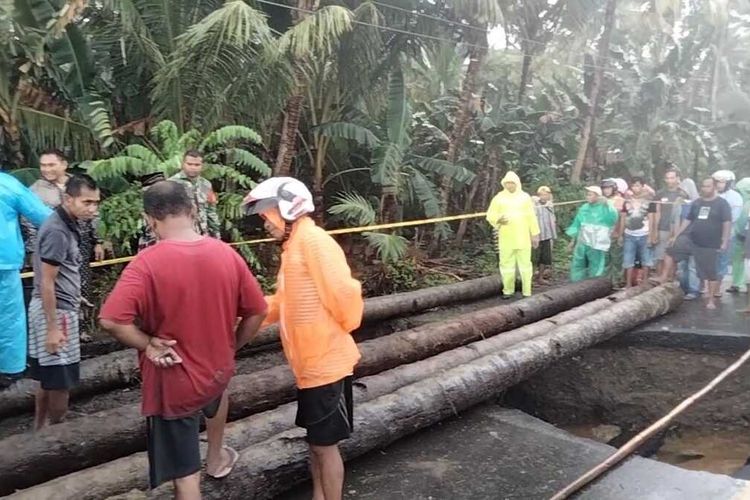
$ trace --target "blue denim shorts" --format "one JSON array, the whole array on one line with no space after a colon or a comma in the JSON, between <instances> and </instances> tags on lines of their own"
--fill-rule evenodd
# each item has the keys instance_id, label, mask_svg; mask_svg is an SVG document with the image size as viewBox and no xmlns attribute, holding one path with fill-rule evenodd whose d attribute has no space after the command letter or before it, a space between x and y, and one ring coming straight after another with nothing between
<instances>
[{"instance_id":1,"label":"blue denim shorts","mask_svg":"<svg viewBox=\"0 0 750 500\"><path fill-rule=\"evenodd\" d=\"M648 239L648 235L640 236L633 236L625 234L624 238L623 253L623 269L630 269L634 267L637 259L643 267L653 267L653 249L649 244Z\"/></svg>"}]
</instances>

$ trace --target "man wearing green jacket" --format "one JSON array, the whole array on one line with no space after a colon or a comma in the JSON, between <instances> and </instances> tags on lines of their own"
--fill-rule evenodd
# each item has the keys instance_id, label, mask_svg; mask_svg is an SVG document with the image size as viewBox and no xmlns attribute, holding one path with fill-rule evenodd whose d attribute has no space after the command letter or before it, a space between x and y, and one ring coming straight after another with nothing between
<instances>
[{"instance_id":1,"label":"man wearing green jacket","mask_svg":"<svg viewBox=\"0 0 750 500\"><path fill-rule=\"evenodd\" d=\"M566 234L573 239L569 245L569 250L573 250L573 256L571 264L570 278L573 283L584 279L605 276L607 269L608 254L611 243L611 236L619 217L616 209L602 194L601 188L597 186L586 187L586 197L587 203L580 207L570 227L566 230Z\"/></svg>"},{"instance_id":2,"label":"man wearing green jacket","mask_svg":"<svg viewBox=\"0 0 750 500\"><path fill-rule=\"evenodd\" d=\"M736 236L732 250L732 286L726 291L730 293L739 293L746 283L748 276L745 275L745 265L744 267L746 229L749 213L750 215L750 177L745 177L736 183L735 190L742 196L743 202L743 208L738 218L735 223L733 232Z\"/></svg>"}]
</instances>

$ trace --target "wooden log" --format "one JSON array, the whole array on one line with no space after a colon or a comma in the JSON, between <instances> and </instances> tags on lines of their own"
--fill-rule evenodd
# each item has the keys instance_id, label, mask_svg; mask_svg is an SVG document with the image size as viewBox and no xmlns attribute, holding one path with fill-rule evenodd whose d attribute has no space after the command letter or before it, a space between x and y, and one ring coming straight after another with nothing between
<instances>
[{"instance_id":1,"label":"wooden log","mask_svg":"<svg viewBox=\"0 0 750 500\"><path fill-rule=\"evenodd\" d=\"M409 373L386 377L368 377L355 381L357 402L387 393L439 371L477 357L492 348L489 342L506 338L514 341L548 332L560 323L587 316L607 307L617 300L627 299L639 292L634 289L604 299L596 300L576 309L565 312L547 321L535 323L483 342L478 342L464 349L445 352L440 356L407 366L413 367ZM138 486L145 479L134 462L145 467L145 454L139 454L61 478L23 493L23 495L44 495L50 488L58 493L58 498L98 498ZM290 377L289 371L272 369L258 374L234 377L231 402L235 409L245 401L251 404L242 408L247 411L253 411L253 405L267 405L274 396L273 391L263 389L269 385L293 399L294 395L293 379L284 383L283 373ZM295 405L291 403L273 411L255 415L238 424L231 425L227 432L227 439L233 446L246 447L250 442L261 440L279 430L280 425L288 427L293 424ZM546 304L556 297L573 296L570 292L581 287L561 287L552 297L532 299L493 309L507 310L520 307L516 312L523 311L529 320L533 318L534 305L541 301ZM432 325L392 335L409 338L412 346L423 343L430 331L434 337L437 328L465 325L465 318L459 318L455 325ZM91 450L88 457L78 451L68 437L64 451L72 454L77 463L87 463L92 452L101 455L102 449ZM601 293L609 289L607 282L593 281L588 293ZM454 333L456 338L466 338L470 331L456 329ZM124 415L118 413L117 417L113 418L99 414L102 422L116 421ZM359 346L384 343L388 337L363 343ZM488 328L481 332L488 336L498 333ZM85 427L90 431L96 427L95 421ZM8 469L0 465L0 474ZM28 453L42 453L41 448ZM136 433L144 432L141 424ZM481 334L474 332L474 338L480 338ZM264 375L259 383L257 378L259 374ZM390 358L398 354L391 351ZM460 355L452 356L459 351L463 351ZM545 308L540 307L534 310L541 311ZM236 395L243 394L244 400ZM455 332L464 333L461 337ZM488 346L479 348L483 343ZM508 345L501 342L496 345ZM254 391L256 399L252 399Z\"/></svg>"},{"instance_id":2,"label":"wooden log","mask_svg":"<svg viewBox=\"0 0 750 500\"><path fill-rule=\"evenodd\" d=\"M557 360L608 339L676 308L682 300L682 291L671 283L612 306L607 312L558 327L552 333L518 343L508 348L407 386L359 406L355 413L355 432L350 439L341 443L345 459L349 460L377 448L381 448L407 435L441 421L484 401L490 400L503 390L521 381ZM205 481L202 487L204 499L261 499L272 498L309 477L307 446L302 428L281 433L265 441L242 450L230 481ZM170 498L172 494L170 486L158 489L150 498Z\"/></svg>"},{"instance_id":3,"label":"wooden log","mask_svg":"<svg viewBox=\"0 0 750 500\"><path fill-rule=\"evenodd\" d=\"M500 293L501 285L499 277L492 276L463 282L385 296L371 298L365 300L363 323L374 324L384 320L452 304L480 299ZM72 392L73 398L98 393L132 384L138 377L138 367L136 353L131 349L122 349L81 361L81 382ZM33 410L34 402L35 383L28 379L23 379L4 390L0 390L0 417L17 414ZM274 326L263 330L251 345L240 351L239 356L247 356L262 346L279 343L278 329ZM91 344L100 350L106 349L106 345L115 341L101 340ZM88 349L84 343L82 350Z\"/></svg>"}]
</instances>

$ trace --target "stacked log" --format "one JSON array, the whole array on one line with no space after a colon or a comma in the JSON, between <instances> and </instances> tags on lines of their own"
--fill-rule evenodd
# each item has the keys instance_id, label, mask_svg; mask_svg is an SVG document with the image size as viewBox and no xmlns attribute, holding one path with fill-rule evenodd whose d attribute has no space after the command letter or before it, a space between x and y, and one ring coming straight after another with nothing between
<instances>
[{"instance_id":1,"label":"stacked log","mask_svg":"<svg viewBox=\"0 0 750 500\"><path fill-rule=\"evenodd\" d=\"M145 443L145 422L140 416L138 405L129 405L72 420L43 430L37 433L16 435L0 441L0 448L15 452L0 455L0 495L143 450ZM508 305L489 308L434 324L397 333L360 344L362 359L354 373L360 377L386 370L405 363L410 363L544 318L606 295L612 288L607 280L591 280L561 287ZM235 376L230 387L231 413L233 417L242 417L268 409L293 400L296 392L292 375L285 365L251 374Z\"/></svg>"},{"instance_id":2,"label":"stacked log","mask_svg":"<svg viewBox=\"0 0 750 500\"><path fill-rule=\"evenodd\" d=\"M374 324L385 320L457 303L476 300L500 294L501 284L499 277L492 276L463 282L385 296L366 299L363 320L363 324ZM136 352L131 349L113 349L107 346L110 342L122 347L122 345L113 341L96 341L94 350L110 350L114 351L81 361L81 383L71 391L74 398L130 385L138 379L139 373ZM23 379L4 390L0 390L0 417L12 415L33 410L34 402L35 383L28 379ZM253 342L251 346L247 346L239 355L248 355L252 350L279 342L278 329L274 326L263 330ZM82 350L88 349L84 343Z\"/></svg>"},{"instance_id":3,"label":"stacked log","mask_svg":"<svg viewBox=\"0 0 750 500\"><path fill-rule=\"evenodd\" d=\"M557 360L608 339L676 308L682 300L682 292L675 285L666 285L612 306L607 312L561 326L548 334L528 340L412 384L359 406L355 413L355 431L352 438L341 443L345 459L352 459L374 449L383 447L411 433L434 424L493 397ZM308 452L303 429L293 429L279 434L265 441L242 450L231 481L203 483L203 499L269 499L308 477ZM164 487L155 498L169 498L172 494L169 487Z\"/></svg>"},{"instance_id":4,"label":"stacked log","mask_svg":"<svg viewBox=\"0 0 750 500\"><path fill-rule=\"evenodd\" d=\"M594 315L617 303L635 296L643 290L630 289L602 299L596 300L546 319L467 346L448 351L415 363L403 365L380 374L359 379L355 382L354 393L358 414L360 404L395 391L403 387L520 342L548 334L560 326ZM147 457L145 453L138 453L105 464L68 475L19 493L12 497L22 499L43 498L54 493L60 499L94 500L139 488L146 488ZM291 403L270 411L260 413L230 424L226 433L227 442L238 449L245 448L292 428L297 404Z\"/></svg>"}]
</instances>

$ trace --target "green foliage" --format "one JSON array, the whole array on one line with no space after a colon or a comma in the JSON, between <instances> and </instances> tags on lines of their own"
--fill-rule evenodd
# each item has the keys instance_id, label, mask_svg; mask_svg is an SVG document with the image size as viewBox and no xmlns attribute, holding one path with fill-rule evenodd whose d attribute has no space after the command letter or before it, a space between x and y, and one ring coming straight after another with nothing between
<instances>
[{"instance_id":1,"label":"green foliage","mask_svg":"<svg viewBox=\"0 0 750 500\"><path fill-rule=\"evenodd\" d=\"M369 232L364 232L363 235L370 246L376 249L379 260L387 264L391 264L400 261L406 254L408 250L408 240L400 235L392 234Z\"/></svg>"},{"instance_id":2,"label":"green foliage","mask_svg":"<svg viewBox=\"0 0 750 500\"><path fill-rule=\"evenodd\" d=\"M375 223L376 217L376 213L373 207L365 198L358 194L354 193L345 193L338 196L334 204L328 209L328 213L335 216L339 216L343 220L348 223L352 223L361 226L366 226Z\"/></svg>"},{"instance_id":3,"label":"green foliage","mask_svg":"<svg viewBox=\"0 0 750 500\"><path fill-rule=\"evenodd\" d=\"M100 207L100 223L99 230L104 239L113 243L113 249L116 255L133 255L137 249L137 241L142 229L142 217L143 209L142 194L140 186L136 185L127 190L105 198Z\"/></svg>"},{"instance_id":4,"label":"green foliage","mask_svg":"<svg viewBox=\"0 0 750 500\"><path fill-rule=\"evenodd\" d=\"M242 126L225 126L203 137L194 129L181 135L175 123L165 120L155 125L151 131L151 140L145 144L130 144L117 156L85 163L84 166L92 177L111 186L119 186L123 190L113 189L114 196L107 199L101 207L103 229L119 251L126 253L135 248L132 243L140 234L142 204L141 193L137 183L132 187L126 187L139 176L155 172L162 172L169 176L178 171L186 151L199 146L204 153L204 177L211 181L219 194L218 212L223 223L223 233L229 236L231 242L243 239L237 225L243 216L240 206L242 200L247 191L256 185L255 176L267 176L271 174L270 168L254 154L241 146L246 143L257 144L261 137L252 129ZM257 259L249 248L243 247L239 250L248 261L257 263Z\"/></svg>"}]
</instances>

